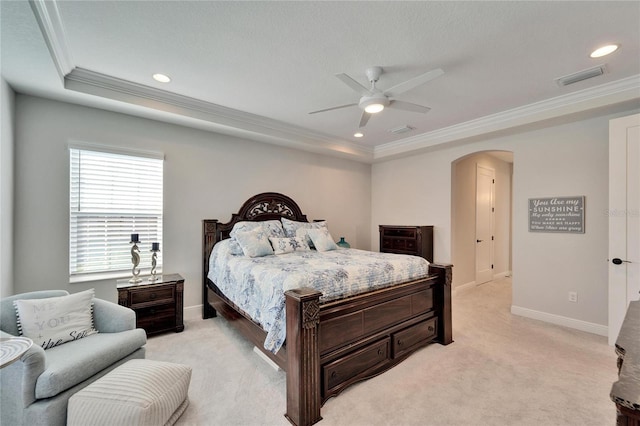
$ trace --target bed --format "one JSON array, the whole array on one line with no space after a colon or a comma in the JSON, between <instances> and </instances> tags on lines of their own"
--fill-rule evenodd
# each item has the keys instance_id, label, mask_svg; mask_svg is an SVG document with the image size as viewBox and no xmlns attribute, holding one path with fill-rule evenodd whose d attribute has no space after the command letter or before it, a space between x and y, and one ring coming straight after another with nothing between
<instances>
[{"instance_id":1,"label":"bed","mask_svg":"<svg viewBox=\"0 0 640 426\"><path fill-rule=\"evenodd\" d=\"M426 275L393 285L342 298L334 298L327 301L322 292L307 287L287 289L285 293L286 342L276 351L264 348L268 333L246 312L228 298L220 288L209 278L211 254L216 243L227 239L235 224L242 221L264 221L286 219L298 222L309 222L295 201L283 194L269 192L250 197L226 224L215 220L203 220L203 319L222 315L260 350L286 372L287 404L285 416L291 423L300 426L313 424L321 420L320 410L323 403L356 382L375 376L393 367L420 348L434 342L447 345L453 342L451 324L451 291L452 265L429 263Z\"/></svg>"}]
</instances>

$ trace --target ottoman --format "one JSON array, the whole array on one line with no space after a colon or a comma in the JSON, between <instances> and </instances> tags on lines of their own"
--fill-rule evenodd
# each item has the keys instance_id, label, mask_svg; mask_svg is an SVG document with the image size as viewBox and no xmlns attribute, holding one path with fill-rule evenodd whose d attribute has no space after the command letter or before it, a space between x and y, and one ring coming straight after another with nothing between
<instances>
[{"instance_id":1,"label":"ottoman","mask_svg":"<svg viewBox=\"0 0 640 426\"><path fill-rule=\"evenodd\" d=\"M73 395L68 401L67 426L106 425L173 425L188 406L188 391L191 375L191 368L185 365L142 359L128 361Z\"/></svg>"}]
</instances>

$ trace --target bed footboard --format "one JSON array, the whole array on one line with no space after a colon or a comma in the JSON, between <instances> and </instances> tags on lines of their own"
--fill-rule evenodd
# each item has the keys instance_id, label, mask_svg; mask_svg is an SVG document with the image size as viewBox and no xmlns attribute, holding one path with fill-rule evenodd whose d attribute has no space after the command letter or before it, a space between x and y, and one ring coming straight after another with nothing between
<instances>
[{"instance_id":1,"label":"bed footboard","mask_svg":"<svg viewBox=\"0 0 640 426\"><path fill-rule=\"evenodd\" d=\"M417 350L433 342L445 345L452 343L451 310L451 280L452 264L430 264L430 277L424 279L331 303L319 304L320 293L312 289L298 289L286 292L287 344L287 409L285 417L297 426L309 426L321 420L320 407L328 399L336 395L354 383L377 375L395 366Z\"/></svg>"},{"instance_id":2,"label":"bed footboard","mask_svg":"<svg viewBox=\"0 0 640 426\"><path fill-rule=\"evenodd\" d=\"M285 417L296 426L311 425L322 419L320 415L321 400L319 340L320 305L319 300L321 293L312 289L304 288L285 292L286 303L287 333L287 372L286 376L287 392L287 409Z\"/></svg>"}]
</instances>

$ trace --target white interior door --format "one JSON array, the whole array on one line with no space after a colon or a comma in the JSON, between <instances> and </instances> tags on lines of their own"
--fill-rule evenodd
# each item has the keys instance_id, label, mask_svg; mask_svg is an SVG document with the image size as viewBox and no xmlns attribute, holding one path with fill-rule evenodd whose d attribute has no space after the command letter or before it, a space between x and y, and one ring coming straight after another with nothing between
<instances>
[{"instance_id":1,"label":"white interior door","mask_svg":"<svg viewBox=\"0 0 640 426\"><path fill-rule=\"evenodd\" d=\"M608 337L610 346L615 343L629 302L640 298L640 139L640 114L610 120L609 149L609 311Z\"/></svg>"},{"instance_id":2,"label":"white interior door","mask_svg":"<svg viewBox=\"0 0 640 426\"><path fill-rule=\"evenodd\" d=\"M494 197L495 170L483 166L477 165L476 182L476 277L475 279L476 285L493 280L493 261Z\"/></svg>"}]
</instances>

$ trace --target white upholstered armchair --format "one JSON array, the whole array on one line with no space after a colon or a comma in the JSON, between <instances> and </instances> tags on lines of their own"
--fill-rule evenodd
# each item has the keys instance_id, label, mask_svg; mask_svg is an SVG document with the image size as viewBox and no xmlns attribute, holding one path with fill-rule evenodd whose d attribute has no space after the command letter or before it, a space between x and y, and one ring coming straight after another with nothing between
<instances>
[{"instance_id":1,"label":"white upholstered armchair","mask_svg":"<svg viewBox=\"0 0 640 426\"><path fill-rule=\"evenodd\" d=\"M145 352L146 335L143 329L136 329L135 313L130 309L114 303L93 298L93 314L94 326L98 333L45 350L40 346L35 344L16 361L0 370L0 425L66 425L67 400L75 393L122 363L135 358L144 358ZM0 337L19 336L17 315L13 302L17 300L50 298L68 295L68 292L59 290L24 293L0 300Z\"/></svg>"}]
</instances>

